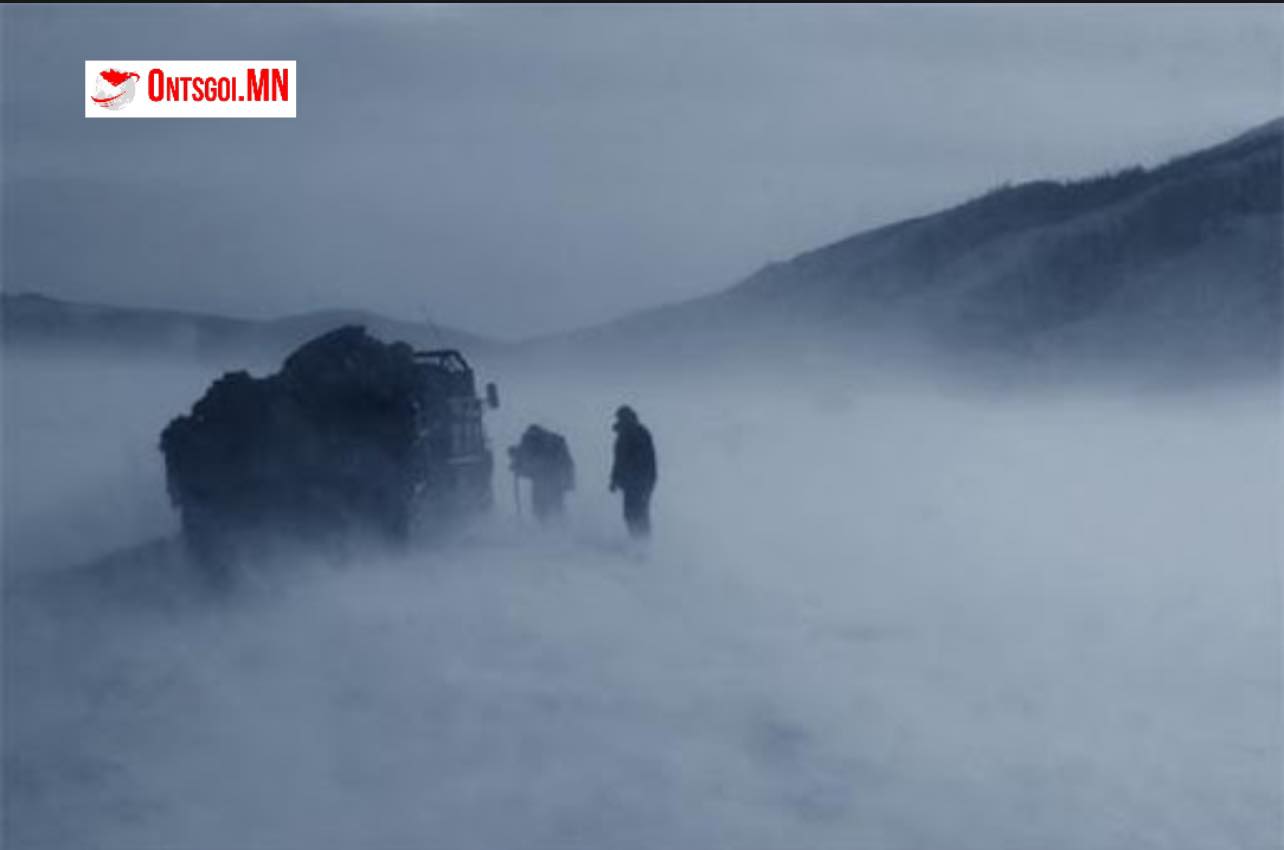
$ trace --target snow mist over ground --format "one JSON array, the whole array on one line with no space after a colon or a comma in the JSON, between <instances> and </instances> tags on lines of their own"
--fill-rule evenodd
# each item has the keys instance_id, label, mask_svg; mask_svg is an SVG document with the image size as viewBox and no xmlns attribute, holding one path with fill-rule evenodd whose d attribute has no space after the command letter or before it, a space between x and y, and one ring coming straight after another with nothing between
<instances>
[{"instance_id":1,"label":"snow mist over ground","mask_svg":"<svg viewBox=\"0 0 1284 850\"><path fill-rule=\"evenodd\" d=\"M210 374L172 366L7 357L4 378L5 639L4 652L5 843L14 849L625 848L1273 848L1280 837L1280 565L1281 421L1277 389L1132 396L1117 392L965 393L923 383L853 379L789 387L749 381L534 380L498 374L505 403L488 425L499 457L495 516L444 548L377 554L342 567L321 556L257 574L232 594L209 597L175 579L166 592L134 594L131 581L167 584L164 550L121 550L174 532L156 440L161 426L198 396ZM515 514L501 452L534 420L567 434L580 473L566 528L540 531ZM652 546L630 546L606 483L612 410L622 400L633 404L654 433L661 461ZM138 558L137 576L108 585L89 577L111 551L114 572Z\"/></svg>"}]
</instances>

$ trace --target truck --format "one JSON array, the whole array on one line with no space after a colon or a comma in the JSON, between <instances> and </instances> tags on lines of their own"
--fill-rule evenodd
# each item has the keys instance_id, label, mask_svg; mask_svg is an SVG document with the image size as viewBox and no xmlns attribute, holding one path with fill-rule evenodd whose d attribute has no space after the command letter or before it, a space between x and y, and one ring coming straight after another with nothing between
<instances>
[{"instance_id":1,"label":"truck","mask_svg":"<svg viewBox=\"0 0 1284 850\"><path fill-rule=\"evenodd\" d=\"M479 398L473 369L457 349L417 351L404 342L383 343L355 324L335 329L301 345L285 359L279 371L260 378L243 371L230 372L215 380L189 412L169 422L160 438L170 497L180 516L183 537L199 563L221 568L287 546L307 545L343 555L359 540L404 543L414 538L437 538L492 507L493 454L484 426L485 409L499 405L494 383Z\"/></svg>"}]
</instances>

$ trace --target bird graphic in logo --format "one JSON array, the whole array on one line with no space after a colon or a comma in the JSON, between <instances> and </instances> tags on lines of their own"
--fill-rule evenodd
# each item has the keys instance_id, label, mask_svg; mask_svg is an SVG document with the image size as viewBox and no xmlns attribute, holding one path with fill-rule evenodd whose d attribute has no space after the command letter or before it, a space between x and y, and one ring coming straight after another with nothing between
<instances>
[{"instance_id":1,"label":"bird graphic in logo","mask_svg":"<svg viewBox=\"0 0 1284 850\"><path fill-rule=\"evenodd\" d=\"M96 79L94 93L91 97L92 101L102 107L113 110L118 110L133 101L135 95L136 81L140 79L137 73L111 69L102 71Z\"/></svg>"}]
</instances>

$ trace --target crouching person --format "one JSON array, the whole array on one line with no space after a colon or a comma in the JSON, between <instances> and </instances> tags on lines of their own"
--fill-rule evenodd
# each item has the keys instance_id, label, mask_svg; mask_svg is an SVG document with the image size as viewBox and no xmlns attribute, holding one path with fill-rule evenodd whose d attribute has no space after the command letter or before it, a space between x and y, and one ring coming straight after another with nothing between
<instances>
[{"instance_id":1,"label":"crouching person","mask_svg":"<svg viewBox=\"0 0 1284 850\"><path fill-rule=\"evenodd\" d=\"M559 519L565 514L565 495L575 488L574 464L566 440L561 435L537 425L532 425L527 428L518 444L508 449L511 469L515 476L531 480L532 513L541 524Z\"/></svg>"}]
</instances>

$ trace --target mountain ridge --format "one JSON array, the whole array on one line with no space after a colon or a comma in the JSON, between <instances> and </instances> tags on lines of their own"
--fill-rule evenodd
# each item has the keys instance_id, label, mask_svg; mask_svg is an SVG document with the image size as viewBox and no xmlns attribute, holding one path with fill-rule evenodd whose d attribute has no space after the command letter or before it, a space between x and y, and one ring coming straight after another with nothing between
<instances>
[{"instance_id":1,"label":"mountain ridge","mask_svg":"<svg viewBox=\"0 0 1284 850\"><path fill-rule=\"evenodd\" d=\"M856 347L878 338L896 336L949 356L977 351L1075 359L1109 357L1177 362L1206 357L1278 366L1280 345L1282 153L1284 149L1284 119L1277 118L1216 144L1147 169L1139 166L1074 181L1041 180L1001 187L946 209L867 230L764 266L732 286L711 295L654 308L603 325L533 342L533 349L547 351L618 347L639 355L658 348L685 348L688 355L712 353L709 337L745 352L761 340L799 345L798 333L809 335L803 347L821 341ZM664 341L661 346L647 346L648 335Z\"/></svg>"},{"instance_id":2,"label":"mountain ridge","mask_svg":"<svg viewBox=\"0 0 1284 850\"><path fill-rule=\"evenodd\" d=\"M806 349L819 346L858 347L895 338L950 356L977 351L1031 357L1188 361L1209 358L1279 365L1282 299L1284 118L1276 118L1212 146L1182 155L1150 168L1134 167L1072 181L1039 180L1003 186L943 210L875 227L769 264L716 293L635 312L601 324L509 343L351 308L322 310L262 321L176 310L129 308L64 301L33 293L3 295L4 344L68 345L77 343L117 350L173 350L220 359L278 355L337 324L365 324L376 334L424 347L448 346L474 353L559 362L676 354L688 357Z\"/></svg>"},{"instance_id":3,"label":"mountain ridge","mask_svg":"<svg viewBox=\"0 0 1284 850\"><path fill-rule=\"evenodd\" d=\"M268 362L277 360L299 344L343 324L362 324L377 336L402 340L420 348L460 348L470 352L489 352L502 344L467 332L426 322L405 321L358 309L326 309L267 319L238 318L203 312L161 308L132 307L66 300L32 292L12 293L0 293L0 327L5 347L75 349L130 354L151 354L159 352L189 356L199 360Z\"/></svg>"}]
</instances>

